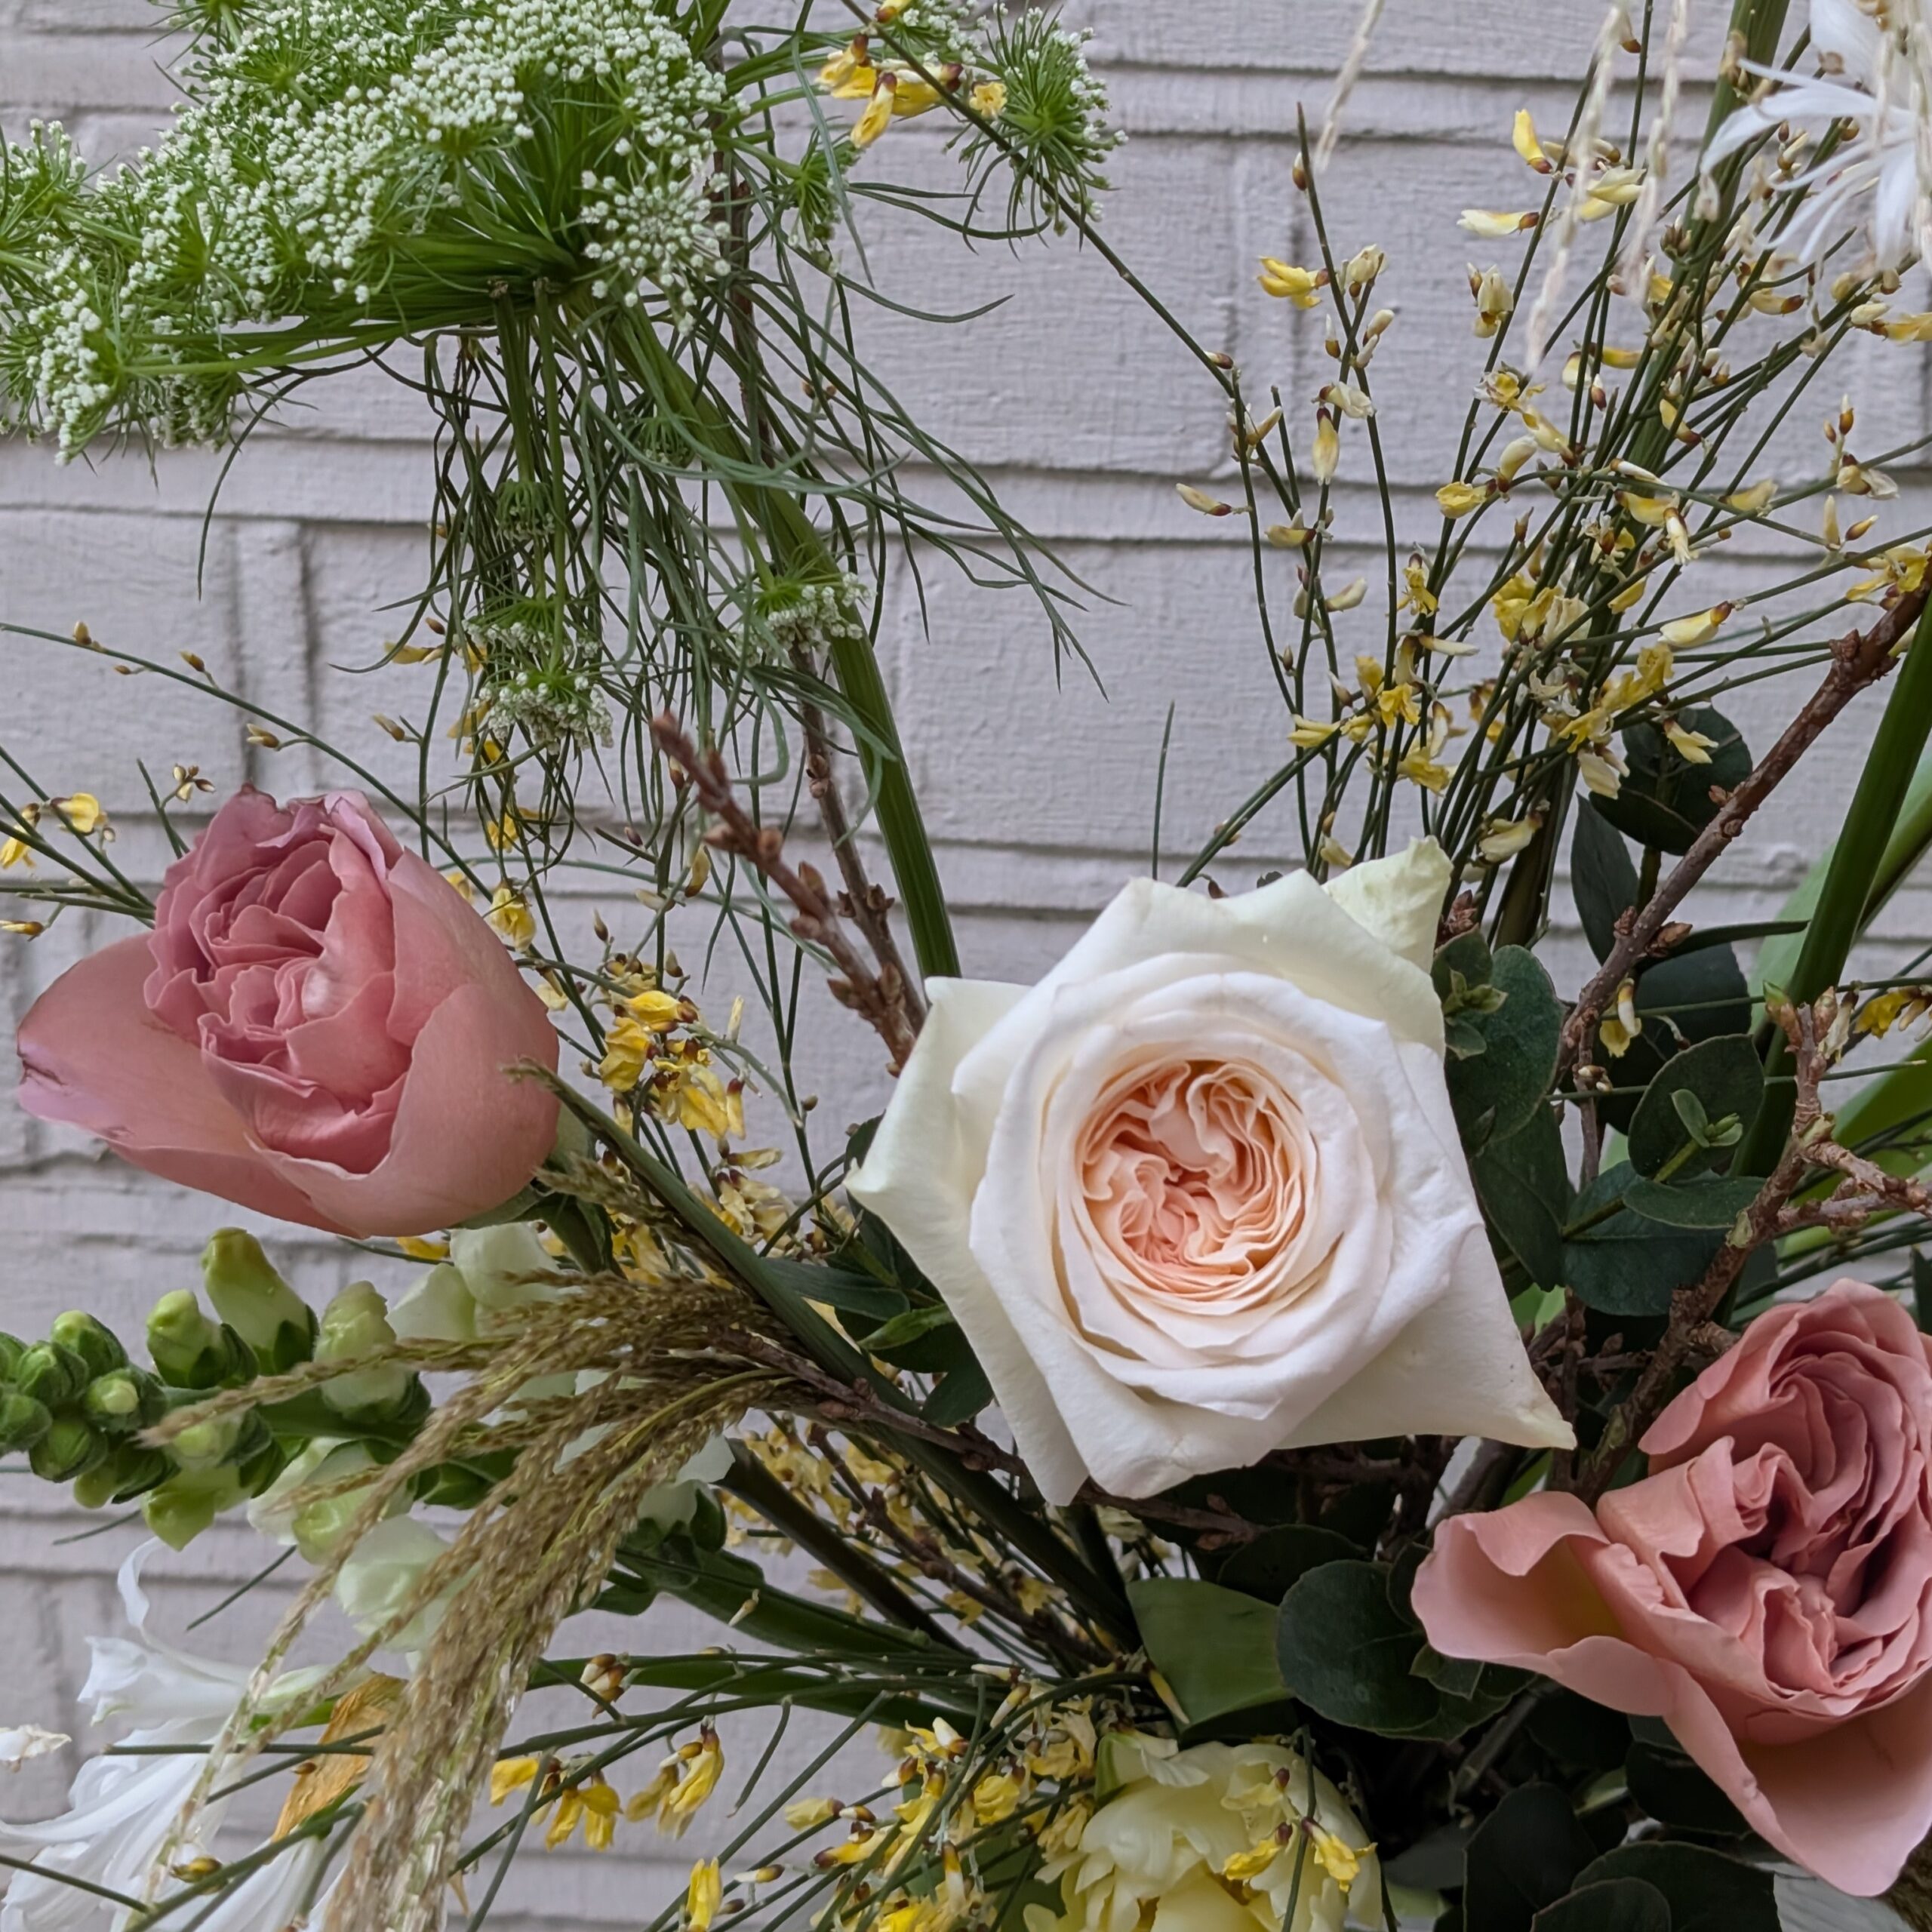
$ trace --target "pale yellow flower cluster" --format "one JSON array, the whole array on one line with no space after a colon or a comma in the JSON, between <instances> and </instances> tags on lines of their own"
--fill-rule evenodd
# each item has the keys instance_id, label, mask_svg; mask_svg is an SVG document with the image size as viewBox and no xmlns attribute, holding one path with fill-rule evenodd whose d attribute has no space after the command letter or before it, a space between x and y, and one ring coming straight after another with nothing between
<instances>
[{"instance_id":1,"label":"pale yellow flower cluster","mask_svg":"<svg viewBox=\"0 0 1932 1932\"><path fill-rule=\"evenodd\" d=\"M552 1850L568 1844L581 1828L584 1844L592 1850L611 1848L620 1815L635 1823L654 1817L660 1832L680 1838L715 1790L724 1770L724 1752L715 1731L706 1723L697 1737L678 1747L664 1758L651 1780L626 1801L599 1771L577 1776L562 1761L527 1755L500 1758L491 1769L489 1801L494 1806L540 1780L536 1810L549 1814L543 1842Z\"/></svg>"},{"instance_id":2,"label":"pale yellow flower cluster","mask_svg":"<svg viewBox=\"0 0 1932 1932\"><path fill-rule=\"evenodd\" d=\"M1162 1932L1338 1932L1352 1914L1362 1922L1380 1922L1380 1880L1371 1844L1339 1790L1300 1755L1277 1745L1208 1743L1181 1751L1171 1741L1121 1731L1103 1740L1099 1772L1109 1794L1042 1869L1042 1878L1062 1884L1061 1909L1034 1906L1027 1912L1027 1932L1109 1932L1147 1924L1157 1910Z\"/></svg>"}]
</instances>

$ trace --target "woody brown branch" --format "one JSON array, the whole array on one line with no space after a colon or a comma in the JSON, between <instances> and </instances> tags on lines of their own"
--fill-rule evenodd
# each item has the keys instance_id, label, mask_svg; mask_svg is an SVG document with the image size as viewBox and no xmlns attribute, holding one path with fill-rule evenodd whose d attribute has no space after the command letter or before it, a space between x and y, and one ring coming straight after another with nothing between
<instances>
[{"instance_id":1,"label":"woody brown branch","mask_svg":"<svg viewBox=\"0 0 1932 1932\"><path fill-rule=\"evenodd\" d=\"M840 795L833 764L834 752L825 717L820 707L808 700L800 703L800 717L807 744L807 780L846 889L839 905L864 935L882 972L896 974L909 1022L915 1032L923 1024L927 1008L915 977L906 971L890 921L892 901L884 889L869 878Z\"/></svg>"},{"instance_id":2,"label":"woody brown branch","mask_svg":"<svg viewBox=\"0 0 1932 1932\"><path fill-rule=\"evenodd\" d=\"M1832 646L1832 663L1823 681L1771 749L1734 790L1644 906L1624 917L1608 955L1580 993L1562 1035L1557 1073L1559 1084L1582 1057L1607 1004L1626 978L1655 951L1672 915L1699 880L1742 832L1752 816L1846 706L1892 668L1894 650L1918 622L1929 593L1923 588L1897 598L1868 631L1848 632Z\"/></svg>"},{"instance_id":3,"label":"woody brown branch","mask_svg":"<svg viewBox=\"0 0 1932 1932\"><path fill-rule=\"evenodd\" d=\"M783 834L776 827L759 825L739 799L719 752L700 751L668 712L652 721L652 734L660 750L686 774L704 811L715 821L706 834L706 842L752 865L797 909L789 927L801 942L821 948L838 970L827 982L835 998L868 1020L887 1045L895 1073L903 1067L916 1038L917 1025L907 1004L911 987L896 958L869 961L848 933L820 874L808 863L791 864L784 856Z\"/></svg>"}]
</instances>

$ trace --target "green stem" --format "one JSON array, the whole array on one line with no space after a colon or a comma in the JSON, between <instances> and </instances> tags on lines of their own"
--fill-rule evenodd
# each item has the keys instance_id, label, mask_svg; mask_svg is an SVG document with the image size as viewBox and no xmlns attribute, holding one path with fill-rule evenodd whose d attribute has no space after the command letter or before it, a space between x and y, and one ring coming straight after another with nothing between
<instances>
[{"instance_id":1,"label":"green stem","mask_svg":"<svg viewBox=\"0 0 1932 1932\"><path fill-rule=\"evenodd\" d=\"M930 840L909 774L889 697L870 635L857 626L846 626L832 643L832 669L856 726L878 760L872 801L922 977L958 977L961 970L957 946ZM694 387L688 374L647 330L619 333L615 344L620 355L678 415L695 445L709 442L730 470L774 472L746 448L737 426L712 396ZM718 485L764 532L778 565L828 579L836 574L836 561L799 501L800 491L778 481L754 484L724 473ZM774 456L795 463L796 454L779 448Z\"/></svg>"},{"instance_id":2,"label":"green stem","mask_svg":"<svg viewBox=\"0 0 1932 1932\"><path fill-rule=\"evenodd\" d=\"M1788 11L1788 0L1734 0L1729 31L1743 35L1746 58L1760 65L1769 65L1774 59ZM1740 95L1730 79L1721 78L1715 91L1705 138L1707 143L1740 104Z\"/></svg>"},{"instance_id":3,"label":"green stem","mask_svg":"<svg viewBox=\"0 0 1932 1932\"><path fill-rule=\"evenodd\" d=\"M1835 846L1784 995L1795 1004L1814 1001L1840 978L1878 883L1885 854L1932 725L1932 604L1928 604L1914 631ZM1765 1098L1736 1156L1735 1171L1743 1174L1767 1175L1783 1152L1796 1103L1787 1044L1780 1032L1767 1057Z\"/></svg>"}]
</instances>

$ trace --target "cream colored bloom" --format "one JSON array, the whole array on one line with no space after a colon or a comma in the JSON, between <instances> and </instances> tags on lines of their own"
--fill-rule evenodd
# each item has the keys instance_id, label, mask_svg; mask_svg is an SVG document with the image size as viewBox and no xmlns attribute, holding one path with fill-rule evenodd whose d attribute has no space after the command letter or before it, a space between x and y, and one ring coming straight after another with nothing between
<instances>
[{"instance_id":1,"label":"cream colored bloom","mask_svg":"<svg viewBox=\"0 0 1932 1932\"><path fill-rule=\"evenodd\" d=\"M1134 1774L1086 1820L1076 1847L1054 1860L1042 1875L1061 1879L1063 1909L1034 1906L1026 1913L1027 1932L1106 1932L1152 1923L1162 1932L1340 1932L1351 1914L1360 1923L1380 1923L1380 1879L1367 1835L1335 1786L1297 1754L1275 1746L1208 1743L1160 1758L1147 1758L1118 1737L1116 1767Z\"/></svg>"},{"instance_id":2,"label":"cream colored bloom","mask_svg":"<svg viewBox=\"0 0 1932 1932\"><path fill-rule=\"evenodd\" d=\"M1567 1444L1571 1434L1529 1367L1485 1236L1447 1099L1441 1010L1427 971L1450 867L1431 841L1321 886L1303 874L1219 902L1142 879L1128 886L1058 966L1034 988L935 980L928 1020L851 1192L900 1237L949 1303L990 1377L1021 1451L1049 1501L1069 1502L1087 1478L1119 1494L1148 1496L1195 1475L1251 1464L1275 1447L1417 1433L1475 1434L1530 1445Z\"/></svg>"}]
</instances>

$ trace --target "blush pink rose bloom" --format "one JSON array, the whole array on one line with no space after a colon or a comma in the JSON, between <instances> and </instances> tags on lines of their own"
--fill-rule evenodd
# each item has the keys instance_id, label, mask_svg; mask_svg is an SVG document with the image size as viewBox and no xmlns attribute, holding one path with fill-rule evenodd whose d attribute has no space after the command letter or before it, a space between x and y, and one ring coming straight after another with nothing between
<instances>
[{"instance_id":1,"label":"blush pink rose bloom","mask_svg":"<svg viewBox=\"0 0 1932 1932\"><path fill-rule=\"evenodd\" d=\"M282 805L247 787L221 808L199 840L166 872L153 931L112 944L64 973L32 1008L19 1032L22 1106L36 1116L95 1133L136 1167L285 1220L355 1236L406 1235L450 1226L500 1204L527 1183L553 1144L558 1103L540 1084L505 1072L519 1060L556 1067L558 1036L500 941L450 884L418 855L404 850L360 795L340 792Z\"/></svg>"},{"instance_id":2,"label":"blush pink rose bloom","mask_svg":"<svg viewBox=\"0 0 1932 1932\"><path fill-rule=\"evenodd\" d=\"M1641 1441L1651 1473L1589 1508L1571 1494L1537 1494L1495 1513L1458 1515L1440 1524L1413 1600L1432 1644L1447 1655L1527 1668L1624 1712L1659 1718L1768 1843L1841 1890L1866 1897L1884 1891L1932 1823L1932 1351L1906 1310L1872 1287L1844 1280L1810 1303L1774 1309L1669 1407Z\"/></svg>"}]
</instances>

